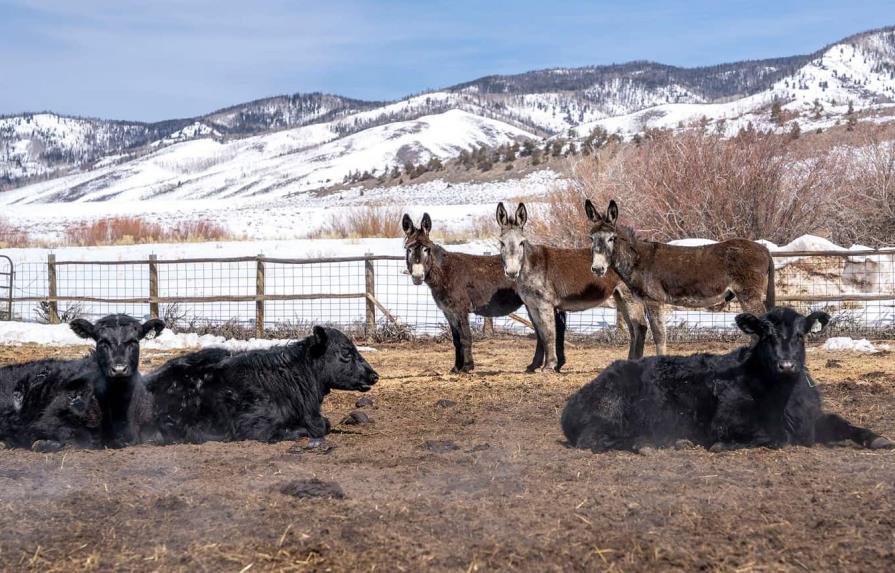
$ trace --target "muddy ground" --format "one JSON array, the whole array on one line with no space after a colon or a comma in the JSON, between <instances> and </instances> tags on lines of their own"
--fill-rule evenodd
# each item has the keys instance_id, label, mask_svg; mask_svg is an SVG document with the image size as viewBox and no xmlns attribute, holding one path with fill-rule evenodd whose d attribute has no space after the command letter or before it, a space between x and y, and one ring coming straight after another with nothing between
<instances>
[{"instance_id":1,"label":"muddy ground","mask_svg":"<svg viewBox=\"0 0 895 573\"><path fill-rule=\"evenodd\" d=\"M363 409L373 421L365 425L337 424L328 454L303 451L292 443L242 443L137 447L119 451L0 452L0 568L11 571L472 571L670 571L883 571L895 569L895 454L847 448L793 448L713 454L702 450L661 450L648 455L624 453L595 454L564 448L558 422L565 398L625 349L581 344L570 350L568 371L561 375L517 373L530 357L531 340L490 340L477 345L478 369L474 375L449 375L452 350L447 344L386 346L368 356L383 378L368 395L375 403ZM890 436L895 436L895 355L830 354L817 350L808 354L812 371L821 384L827 408ZM78 350L0 347L0 364L41 356L78 354ZM335 425L354 409L360 395L343 393L329 396L324 409ZM165 359L165 355L146 355L144 369ZM696 346L675 346L674 352L692 352Z\"/></svg>"}]
</instances>

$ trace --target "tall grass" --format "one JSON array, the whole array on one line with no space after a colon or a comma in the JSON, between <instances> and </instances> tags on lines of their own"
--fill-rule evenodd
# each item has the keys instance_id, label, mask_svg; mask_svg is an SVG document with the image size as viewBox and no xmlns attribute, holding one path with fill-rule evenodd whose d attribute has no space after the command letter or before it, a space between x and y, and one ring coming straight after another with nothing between
<instances>
[{"instance_id":1,"label":"tall grass","mask_svg":"<svg viewBox=\"0 0 895 573\"><path fill-rule=\"evenodd\" d=\"M0 248L17 248L29 246L30 240L29 235L27 231L11 224L3 218L0 218Z\"/></svg>"},{"instance_id":2,"label":"tall grass","mask_svg":"<svg viewBox=\"0 0 895 573\"><path fill-rule=\"evenodd\" d=\"M197 242L234 239L224 227L216 223L204 220L180 221L170 226L164 226L159 223L138 217L127 217L123 216L103 219L65 229L65 244L84 246L141 244L167 242Z\"/></svg>"},{"instance_id":3,"label":"tall grass","mask_svg":"<svg viewBox=\"0 0 895 573\"><path fill-rule=\"evenodd\" d=\"M371 238L394 238L403 236L401 225L401 219L404 211L400 207L394 206L369 206L347 208L333 215L329 222L318 229L308 234L309 239L348 239Z\"/></svg>"}]
</instances>

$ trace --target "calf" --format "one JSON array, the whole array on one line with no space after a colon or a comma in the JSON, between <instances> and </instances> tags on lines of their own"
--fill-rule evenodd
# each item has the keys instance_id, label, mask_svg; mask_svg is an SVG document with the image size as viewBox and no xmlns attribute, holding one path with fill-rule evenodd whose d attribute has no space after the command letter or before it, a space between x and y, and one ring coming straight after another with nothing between
<instances>
[{"instance_id":1,"label":"calf","mask_svg":"<svg viewBox=\"0 0 895 573\"><path fill-rule=\"evenodd\" d=\"M790 444L809 445L851 440L872 449L895 447L895 443L868 430L854 426L837 415L823 413L819 391L811 381L805 368L804 336L818 324L823 328L829 320L828 314L816 312L805 317L788 308L776 308L760 317L747 313L737 315L736 322L741 330L754 336L752 344L724 355L658 356L635 361L616 361L569 399L562 416L562 430L572 446L600 451L611 449L635 450L643 446L666 446L678 440L688 440L714 450Z\"/></svg>"},{"instance_id":2,"label":"calf","mask_svg":"<svg viewBox=\"0 0 895 573\"><path fill-rule=\"evenodd\" d=\"M38 447L44 450L56 450L68 445L83 447L97 447L101 443L99 428L101 417L98 404L93 393L93 381L96 371L93 355L77 360L43 360L0 368L0 438L10 447Z\"/></svg>"},{"instance_id":3,"label":"calf","mask_svg":"<svg viewBox=\"0 0 895 573\"><path fill-rule=\"evenodd\" d=\"M81 319L72 320L70 327L79 337L96 341L94 377L92 381L93 391L102 413L101 431L103 444L110 447L119 447L143 440L141 431L150 419L151 411L151 399L146 390L139 371L140 343L149 333L159 334L166 326L161 319L152 319L143 323L122 313L105 317L94 323Z\"/></svg>"},{"instance_id":4,"label":"calf","mask_svg":"<svg viewBox=\"0 0 895 573\"><path fill-rule=\"evenodd\" d=\"M359 353L353 343L339 330L315 326L311 337L280 347L229 354L225 351L206 350L173 360L147 376L147 387L154 397L156 421L168 441L255 440L269 442L306 436L321 438L330 430L330 422L320 414L323 398L333 389L367 392L377 381L379 376Z\"/></svg>"}]
</instances>

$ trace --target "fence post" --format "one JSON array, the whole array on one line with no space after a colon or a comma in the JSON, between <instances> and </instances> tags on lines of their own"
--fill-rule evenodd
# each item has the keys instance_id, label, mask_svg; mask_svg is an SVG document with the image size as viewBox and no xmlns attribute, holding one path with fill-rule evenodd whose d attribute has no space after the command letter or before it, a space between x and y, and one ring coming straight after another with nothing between
<instances>
[{"instance_id":1,"label":"fence post","mask_svg":"<svg viewBox=\"0 0 895 573\"><path fill-rule=\"evenodd\" d=\"M159 288L158 272L157 255L151 254L149 257L149 298L150 318L155 319L159 318L159 305L158 301L159 297Z\"/></svg>"},{"instance_id":2,"label":"fence post","mask_svg":"<svg viewBox=\"0 0 895 573\"><path fill-rule=\"evenodd\" d=\"M263 254L259 254L257 257L256 282L256 338L263 338L264 334L265 308L265 303L264 299L265 293L265 263Z\"/></svg>"},{"instance_id":3,"label":"fence post","mask_svg":"<svg viewBox=\"0 0 895 573\"><path fill-rule=\"evenodd\" d=\"M484 317L482 334L487 337L492 336L494 335L493 317ZM491 252L486 250L484 253L485 256L490 256Z\"/></svg>"},{"instance_id":4,"label":"fence post","mask_svg":"<svg viewBox=\"0 0 895 573\"><path fill-rule=\"evenodd\" d=\"M55 254L48 254L48 304L47 319L50 324L59 324L60 321L58 313L57 288L57 273L56 258Z\"/></svg>"},{"instance_id":5,"label":"fence post","mask_svg":"<svg viewBox=\"0 0 895 573\"><path fill-rule=\"evenodd\" d=\"M366 312L365 335L369 341L375 332L375 311L376 309L373 300L375 297L375 272L373 260L371 258L373 253L365 253L365 294L367 295L366 302Z\"/></svg>"}]
</instances>

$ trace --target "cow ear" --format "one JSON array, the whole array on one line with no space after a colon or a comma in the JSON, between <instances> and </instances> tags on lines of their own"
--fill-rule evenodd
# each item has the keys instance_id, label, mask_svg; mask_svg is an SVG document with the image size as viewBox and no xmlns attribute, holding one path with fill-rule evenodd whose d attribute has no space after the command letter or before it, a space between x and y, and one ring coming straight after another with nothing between
<instances>
[{"instance_id":1,"label":"cow ear","mask_svg":"<svg viewBox=\"0 0 895 573\"><path fill-rule=\"evenodd\" d=\"M767 334L767 323L758 317L750 313L742 313L736 316L735 321L739 329L745 333L759 336L763 336Z\"/></svg>"},{"instance_id":2,"label":"cow ear","mask_svg":"<svg viewBox=\"0 0 895 573\"><path fill-rule=\"evenodd\" d=\"M590 199L586 199L585 204L585 212L587 217L591 222L596 223L600 221L600 216Z\"/></svg>"},{"instance_id":3,"label":"cow ear","mask_svg":"<svg viewBox=\"0 0 895 573\"><path fill-rule=\"evenodd\" d=\"M166 326L164 321L160 319L151 319L142 324L140 328L140 338L141 340L147 337L151 332L153 339L163 331Z\"/></svg>"},{"instance_id":4,"label":"cow ear","mask_svg":"<svg viewBox=\"0 0 895 573\"><path fill-rule=\"evenodd\" d=\"M79 318L71 321L68 325L74 333L80 337L86 339L91 339L96 340L96 333L95 326L88 320Z\"/></svg>"},{"instance_id":5,"label":"cow ear","mask_svg":"<svg viewBox=\"0 0 895 573\"><path fill-rule=\"evenodd\" d=\"M409 214L405 213L402 218L402 228L406 236L412 235L415 230L415 228L411 218Z\"/></svg>"},{"instance_id":6,"label":"cow ear","mask_svg":"<svg viewBox=\"0 0 895 573\"><path fill-rule=\"evenodd\" d=\"M520 203L517 208L516 215L516 222L519 227L523 229L527 221L527 211L526 207L524 203Z\"/></svg>"},{"instance_id":7,"label":"cow ear","mask_svg":"<svg viewBox=\"0 0 895 573\"><path fill-rule=\"evenodd\" d=\"M618 215L618 208L617 204L614 200L610 200L609 204L607 209L606 220L609 224L613 224L617 221Z\"/></svg>"},{"instance_id":8,"label":"cow ear","mask_svg":"<svg viewBox=\"0 0 895 573\"><path fill-rule=\"evenodd\" d=\"M428 213L424 213L421 223L421 228L427 237L431 230L432 226L432 222L430 217Z\"/></svg>"},{"instance_id":9,"label":"cow ear","mask_svg":"<svg viewBox=\"0 0 895 573\"><path fill-rule=\"evenodd\" d=\"M508 214L503 202L499 202L496 213L496 219L501 228L509 226L509 221Z\"/></svg>"},{"instance_id":10,"label":"cow ear","mask_svg":"<svg viewBox=\"0 0 895 573\"><path fill-rule=\"evenodd\" d=\"M813 312L806 317L804 325L804 332L806 333L822 332L827 326L831 319L830 315L821 311Z\"/></svg>"},{"instance_id":11,"label":"cow ear","mask_svg":"<svg viewBox=\"0 0 895 573\"><path fill-rule=\"evenodd\" d=\"M322 351L327 346L329 337L324 327L318 325L313 327L313 345Z\"/></svg>"}]
</instances>

